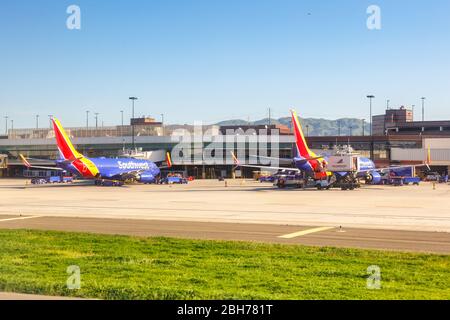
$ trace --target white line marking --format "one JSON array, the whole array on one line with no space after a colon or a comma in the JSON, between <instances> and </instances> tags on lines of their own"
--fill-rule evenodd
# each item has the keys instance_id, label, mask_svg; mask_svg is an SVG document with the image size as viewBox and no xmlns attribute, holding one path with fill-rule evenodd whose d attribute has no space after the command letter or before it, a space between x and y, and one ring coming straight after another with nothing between
<instances>
[{"instance_id":1,"label":"white line marking","mask_svg":"<svg viewBox=\"0 0 450 320\"><path fill-rule=\"evenodd\" d=\"M302 236L309 234L327 230L334 229L334 227L317 227L319 228L314 228L301 231L289 234L279 236L279 238L289 239L297 237Z\"/></svg>"},{"instance_id":2,"label":"white line marking","mask_svg":"<svg viewBox=\"0 0 450 320\"><path fill-rule=\"evenodd\" d=\"M27 219L38 218L42 216L27 216L25 217L12 218L4 219L0 219L0 222L8 221L17 220L22 220Z\"/></svg>"}]
</instances>

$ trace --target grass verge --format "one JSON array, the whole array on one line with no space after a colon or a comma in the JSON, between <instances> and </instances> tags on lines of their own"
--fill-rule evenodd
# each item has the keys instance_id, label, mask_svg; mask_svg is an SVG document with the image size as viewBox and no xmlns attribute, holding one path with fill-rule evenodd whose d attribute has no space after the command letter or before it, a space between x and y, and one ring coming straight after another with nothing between
<instances>
[{"instance_id":1,"label":"grass verge","mask_svg":"<svg viewBox=\"0 0 450 320\"><path fill-rule=\"evenodd\" d=\"M309 247L292 245L262 244L242 242L191 240L167 238L142 238L134 237L20 230L0 230L0 291L106 299L450 299L450 256L349 249ZM66 280L69 276L66 271L69 265L78 265L81 271L81 290L67 290ZM381 290L367 290L367 268L372 265L381 267Z\"/></svg>"}]
</instances>

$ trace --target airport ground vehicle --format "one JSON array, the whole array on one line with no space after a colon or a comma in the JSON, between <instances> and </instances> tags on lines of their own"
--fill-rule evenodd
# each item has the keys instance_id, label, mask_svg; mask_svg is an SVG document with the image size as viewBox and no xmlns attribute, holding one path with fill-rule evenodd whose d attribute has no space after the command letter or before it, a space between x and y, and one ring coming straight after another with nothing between
<instances>
[{"instance_id":1,"label":"airport ground vehicle","mask_svg":"<svg viewBox=\"0 0 450 320\"><path fill-rule=\"evenodd\" d=\"M177 176L173 176L171 177L167 177L160 180L160 184L187 184L188 182L189 181L185 178Z\"/></svg>"},{"instance_id":2,"label":"airport ground vehicle","mask_svg":"<svg viewBox=\"0 0 450 320\"><path fill-rule=\"evenodd\" d=\"M72 176L51 176L47 178L35 178L31 180L31 183L34 184L45 184L52 183L50 184L57 183L72 183L74 180Z\"/></svg>"},{"instance_id":3,"label":"airport ground vehicle","mask_svg":"<svg viewBox=\"0 0 450 320\"><path fill-rule=\"evenodd\" d=\"M308 180L303 179L303 177L299 175L279 174L281 175L272 176L273 178L273 185L279 188L293 187L298 188L302 188L306 187Z\"/></svg>"},{"instance_id":4,"label":"airport ground vehicle","mask_svg":"<svg viewBox=\"0 0 450 320\"><path fill-rule=\"evenodd\" d=\"M259 181L259 182L263 183L264 182L272 182L272 184L275 180L277 178L273 175L269 176L263 176L258 179Z\"/></svg>"},{"instance_id":5,"label":"airport ground vehicle","mask_svg":"<svg viewBox=\"0 0 450 320\"><path fill-rule=\"evenodd\" d=\"M49 181L49 183L72 183L74 180L72 176L53 176L48 179Z\"/></svg>"},{"instance_id":6,"label":"airport ground vehicle","mask_svg":"<svg viewBox=\"0 0 450 320\"><path fill-rule=\"evenodd\" d=\"M315 188L319 190L328 190L332 188L339 188L342 190L353 190L360 187L360 184L358 180L355 175L348 175L344 176L336 175L332 175L326 178L322 179L315 179L311 177L305 177L299 174L281 174L276 176L275 175L274 186L280 188L293 187L306 189Z\"/></svg>"},{"instance_id":7,"label":"airport ground vehicle","mask_svg":"<svg viewBox=\"0 0 450 320\"><path fill-rule=\"evenodd\" d=\"M31 184L46 184L49 182L46 179L42 178L34 178L32 179L31 180Z\"/></svg>"},{"instance_id":8,"label":"airport ground vehicle","mask_svg":"<svg viewBox=\"0 0 450 320\"><path fill-rule=\"evenodd\" d=\"M416 175L416 171L414 167L406 167L400 169L392 170L381 172L381 180L378 184L399 186L412 184L417 185L421 182L421 178Z\"/></svg>"},{"instance_id":9,"label":"airport ground vehicle","mask_svg":"<svg viewBox=\"0 0 450 320\"><path fill-rule=\"evenodd\" d=\"M441 175L437 172L428 172L425 178L426 181L434 181L439 182L441 178Z\"/></svg>"}]
</instances>

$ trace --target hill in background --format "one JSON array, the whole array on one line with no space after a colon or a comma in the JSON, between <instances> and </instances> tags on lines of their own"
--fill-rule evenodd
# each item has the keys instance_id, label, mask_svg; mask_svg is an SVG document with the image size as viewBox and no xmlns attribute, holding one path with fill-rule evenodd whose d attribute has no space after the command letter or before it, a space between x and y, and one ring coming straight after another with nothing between
<instances>
[{"instance_id":1,"label":"hill in background","mask_svg":"<svg viewBox=\"0 0 450 320\"><path fill-rule=\"evenodd\" d=\"M363 123L361 119L349 118L345 118L334 120L311 118L299 118L304 130L305 134L307 133L307 127L308 125L309 136L334 136L339 134L339 122L341 129L341 135L350 135L350 131L354 135L362 135L363 131L362 127ZM269 119L265 118L257 121L247 121L239 119L222 121L215 125L263 125L269 123ZM277 119L271 119L271 124L280 124L285 125L291 129L291 117L284 117ZM368 135L370 131L370 125L365 121L365 134Z\"/></svg>"}]
</instances>

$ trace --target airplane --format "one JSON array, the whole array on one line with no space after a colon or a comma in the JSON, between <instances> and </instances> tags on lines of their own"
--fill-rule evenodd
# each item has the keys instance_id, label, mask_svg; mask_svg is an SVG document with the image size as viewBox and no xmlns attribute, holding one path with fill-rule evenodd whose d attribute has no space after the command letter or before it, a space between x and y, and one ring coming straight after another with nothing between
<instances>
[{"instance_id":1,"label":"airplane","mask_svg":"<svg viewBox=\"0 0 450 320\"><path fill-rule=\"evenodd\" d=\"M28 159L21 154L19 155L22 161L27 168L32 168L50 170L66 171L86 179L95 179L96 183L105 180L118 180L120 181L133 180L144 183L154 183L160 174L160 169L165 168L170 168L172 164L169 151L166 154L166 160L167 166L157 166L153 161L128 158L107 158L103 157L97 158L89 158L78 152L73 145L63 127L58 119L52 118L52 122L57 146L60 154L60 159L55 160L56 168L52 167L34 166L29 163Z\"/></svg>"},{"instance_id":2,"label":"airplane","mask_svg":"<svg viewBox=\"0 0 450 320\"><path fill-rule=\"evenodd\" d=\"M241 164L232 151L231 154L237 167L247 167L274 170L283 171L289 170L298 173L304 173L316 180L327 180L334 176L340 181L355 182L359 178L363 178L367 183L376 184L380 183L382 178L380 173L388 171L427 166L429 168L430 158L429 150L426 164L415 165L393 166L382 168L377 168L374 162L368 158L357 156L357 165L353 172L343 171L332 172L326 169L329 163L330 156L317 155L309 149L299 120L296 111L291 109L291 118L295 139L297 155L291 160L294 168L266 166L251 165ZM289 159L282 159L267 157L258 157L271 160L284 161Z\"/></svg>"}]
</instances>

